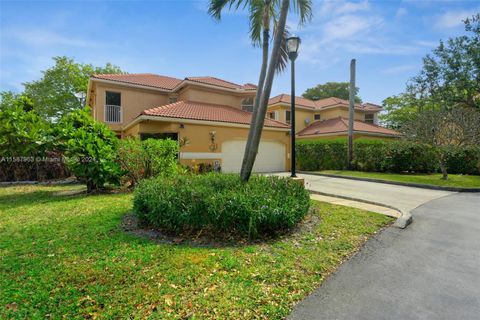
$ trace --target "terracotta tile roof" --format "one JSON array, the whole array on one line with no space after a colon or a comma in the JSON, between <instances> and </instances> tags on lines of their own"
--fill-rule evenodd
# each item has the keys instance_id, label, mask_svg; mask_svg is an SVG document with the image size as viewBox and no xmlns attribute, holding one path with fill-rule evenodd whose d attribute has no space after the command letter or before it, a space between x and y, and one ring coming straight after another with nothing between
<instances>
[{"instance_id":1,"label":"terracotta tile roof","mask_svg":"<svg viewBox=\"0 0 480 320\"><path fill-rule=\"evenodd\" d=\"M291 100L291 96L287 94L281 94L276 96L269 99L268 105L279 103L285 103L290 104ZM313 109L315 109L315 102L311 100L301 97L296 96L298 97L295 97L295 104L301 106Z\"/></svg>"},{"instance_id":2,"label":"terracotta tile roof","mask_svg":"<svg viewBox=\"0 0 480 320\"><path fill-rule=\"evenodd\" d=\"M256 89L256 86L252 84L241 85L214 77L207 76L205 77L188 77L184 79L205 84L222 87L235 90L238 89L248 89L246 90Z\"/></svg>"},{"instance_id":3,"label":"terracotta tile roof","mask_svg":"<svg viewBox=\"0 0 480 320\"><path fill-rule=\"evenodd\" d=\"M312 136L325 134L340 133L348 133L348 119L339 117L336 118L320 121L313 122L313 123L299 132L298 131L298 136ZM361 121L355 120L354 123L354 132L359 133L381 134L382 135L397 136L401 134L396 131L379 126L367 123Z\"/></svg>"},{"instance_id":4,"label":"terracotta tile roof","mask_svg":"<svg viewBox=\"0 0 480 320\"><path fill-rule=\"evenodd\" d=\"M349 101L335 97L331 97L313 101L312 100L297 96L295 101L296 105L298 105L316 110L320 110L329 107L336 106L340 106L349 107ZM287 94L282 94L269 99L268 105L274 104L280 102L290 104L291 100L291 96ZM382 109L382 107L371 103L359 104L355 104L355 109L370 111L378 111Z\"/></svg>"},{"instance_id":5,"label":"terracotta tile roof","mask_svg":"<svg viewBox=\"0 0 480 320\"><path fill-rule=\"evenodd\" d=\"M163 89L170 90L174 89L178 85L183 81L172 77L162 76L158 75L149 73L143 73L141 74L98 74L92 75L92 78L107 80L123 83L133 84Z\"/></svg>"},{"instance_id":6,"label":"terracotta tile roof","mask_svg":"<svg viewBox=\"0 0 480 320\"><path fill-rule=\"evenodd\" d=\"M200 83L207 84L224 88L236 90L256 90L256 85L249 83L242 85L237 84L214 77L188 77L183 80L171 77L164 76L148 73L140 73L138 74L98 74L92 75L92 79L100 79L113 81L121 83L133 84L168 90L173 90L183 82L187 80Z\"/></svg>"},{"instance_id":7,"label":"terracotta tile roof","mask_svg":"<svg viewBox=\"0 0 480 320\"><path fill-rule=\"evenodd\" d=\"M251 113L246 111L227 106L187 101L179 101L174 103L150 109L144 110L141 115L159 116L175 118L186 119L232 123L250 125ZM281 122L270 119L265 119L265 127L289 128L289 125Z\"/></svg>"}]
</instances>

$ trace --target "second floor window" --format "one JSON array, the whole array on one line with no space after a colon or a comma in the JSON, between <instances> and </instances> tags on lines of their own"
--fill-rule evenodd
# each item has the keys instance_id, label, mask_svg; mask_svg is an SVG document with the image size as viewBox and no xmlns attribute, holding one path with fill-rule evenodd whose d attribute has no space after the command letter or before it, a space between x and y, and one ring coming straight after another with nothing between
<instances>
[{"instance_id":1,"label":"second floor window","mask_svg":"<svg viewBox=\"0 0 480 320\"><path fill-rule=\"evenodd\" d=\"M368 123L374 124L375 122L375 118L373 113L367 114L369 113L365 114L365 122Z\"/></svg>"},{"instance_id":2,"label":"second floor window","mask_svg":"<svg viewBox=\"0 0 480 320\"><path fill-rule=\"evenodd\" d=\"M105 112L105 120L106 122L115 123L121 123L122 121L121 110L121 94L117 92L114 92L106 91Z\"/></svg>"},{"instance_id":3,"label":"second floor window","mask_svg":"<svg viewBox=\"0 0 480 320\"><path fill-rule=\"evenodd\" d=\"M242 100L242 104L241 106L243 111L253 112L254 100L253 98L245 98Z\"/></svg>"},{"instance_id":4,"label":"second floor window","mask_svg":"<svg viewBox=\"0 0 480 320\"><path fill-rule=\"evenodd\" d=\"M291 111L288 111L287 109L286 114L286 123L290 123L291 119Z\"/></svg>"},{"instance_id":5,"label":"second floor window","mask_svg":"<svg viewBox=\"0 0 480 320\"><path fill-rule=\"evenodd\" d=\"M268 114L270 119L274 119L275 120L276 119L275 112L269 112L269 114Z\"/></svg>"},{"instance_id":6,"label":"second floor window","mask_svg":"<svg viewBox=\"0 0 480 320\"><path fill-rule=\"evenodd\" d=\"M316 121L321 119L321 118L320 114L314 114L314 120Z\"/></svg>"}]
</instances>

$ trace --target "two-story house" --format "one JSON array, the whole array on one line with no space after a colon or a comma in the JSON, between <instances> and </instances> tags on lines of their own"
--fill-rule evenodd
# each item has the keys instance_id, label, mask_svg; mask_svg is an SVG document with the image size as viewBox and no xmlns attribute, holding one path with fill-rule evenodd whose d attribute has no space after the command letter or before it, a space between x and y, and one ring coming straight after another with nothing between
<instances>
[{"instance_id":1,"label":"two-story house","mask_svg":"<svg viewBox=\"0 0 480 320\"><path fill-rule=\"evenodd\" d=\"M349 101L333 97L313 101L302 97L295 97L295 128L297 133L296 137L300 139L319 139L340 137L348 135ZM355 104L354 113L354 138L364 137L373 138L395 138L399 136L399 132L382 127L378 125L378 114L382 109L382 107L371 103ZM291 103L291 95L281 94L270 99L268 107L268 118L286 123L290 123Z\"/></svg>"},{"instance_id":2,"label":"two-story house","mask_svg":"<svg viewBox=\"0 0 480 320\"><path fill-rule=\"evenodd\" d=\"M180 79L152 74L101 74L90 77L87 98L87 103L92 109L92 115L98 121L104 122L120 137L136 136L142 138L171 138L178 141L181 147L179 156L182 163L190 165L194 164L207 163L220 166L224 172L239 172L250 125L253 102L256 92L256 86L251 84L240 85L213 77L189 77ZM289 170L290 143L289 136L289 124L271 119L266 119L254 171L261 172L268 172Z\"/></svg>"}]
</instances>

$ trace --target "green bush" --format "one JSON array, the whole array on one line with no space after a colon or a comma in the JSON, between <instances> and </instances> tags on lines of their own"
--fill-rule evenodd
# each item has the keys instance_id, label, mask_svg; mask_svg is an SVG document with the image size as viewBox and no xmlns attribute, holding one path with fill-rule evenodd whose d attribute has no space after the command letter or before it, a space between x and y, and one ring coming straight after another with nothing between
<instances>
[{"instance_id":1,"label":"green bush","mask_svg":"<svg viewBox=\"0 0 480 320\"><path fill-rule=\"evenodd\" d=\"M401 173L403 172L432 173L440 170L436 155L437 150L428 145L404 140L389 140L355 139L354 144L353 165L355 170L366 171ZM307 171L326 170L341 170L347 168L347 138L332 140L314 140L297 142L296 147L299 169ZM480 147L476 146L470 147L453 147L447 148L447 171L451 173L480 174Z\"/></svg>"},{"instance_id":2,"label":"green bush","mask_svg":"<svg viewBox=\"0 0 480 320\"><path fill-rule=\"evenodd\" d=\"M445 148L447 156L446 161L446 167L448 172L454 174L480 174L480 146L470 146L466 147L453 147Z\"/></svg>"},{"instance_id":3,"label":"green bush","mask_svg":"<svg viewBox=\"0 0 480 320\"><path fill-rule=\"evenodd\" d=\"M168 178L160 177L141 181L135 191L134 200L134 210L141 223L170 232L177 233L207 230L215 234L230 234L253 238L272 234L292 228L302 219L309 210L310 202L308 192L296 182L287 178L268 176L252 176L248 183L243 183L237 174L227 174L209 173L204 175L180 175Z\"/></svg>"},{"instance_id":4,"label":"green bush","mask_svg":"<svg viewBox=\"0 0 480 320\"><path fill-rule=\"evenodd\" d=\"M90 192L101 188L107 183L118 184L123 173L116 161L116 151L118 140L110 129L104 124L97 122L91 117L89 109L84 109L75 111L62 118L57 127L56 135L58 139L59 145L64 151L67 161L67 166L77 178L87 184L87 191Z\"/></svg>"},{"instance_id":5,"label":"green bush","mask_svg":"<svg viewBox=\"0 0 480 320\"><path fill-rule=\"evenodd\" d=\"M336 139L332 140L301 140L296 143L296 150L297 162L300 169L308 171L321 170L342 170L347 168L347 145L345 139Z\"/></svg>"},{"instance_id":6,"label":"green bush","mask_svg":"<svg viewBox=\"0 0 480 320\"><path fill-rule=\"evenodd\" d=\"M153 139L141 140L137 138L129 138L120 140L118 148L118 161L125 173L124 179L133 186L137 184L140 180L161 175L166 176L170 176L176 173L178 167L177 163L178 143L170 139Z\"/></svg>"}]
</instances>

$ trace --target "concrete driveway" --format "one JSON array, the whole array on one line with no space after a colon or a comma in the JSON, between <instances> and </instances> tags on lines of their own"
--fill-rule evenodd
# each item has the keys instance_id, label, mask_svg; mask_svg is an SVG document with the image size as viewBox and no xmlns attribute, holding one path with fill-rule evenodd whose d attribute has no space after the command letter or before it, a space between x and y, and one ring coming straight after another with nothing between
<instances>
[{"instance_id":1,"label":"concrete driveway","mask_svg":"<svg viewBox=\"0 0 480 320\"><path fill-rule=\"evenodd\" d=\"M305 179L305 185L307 189L323 193L364 200L388 205L404 211L410 211L423 204L429 201L453 194L453 192L426 189L407 187L388 184L359 181L346 179L312 175L306 174L297 174Z\"/></svg>"}]
</instances>

